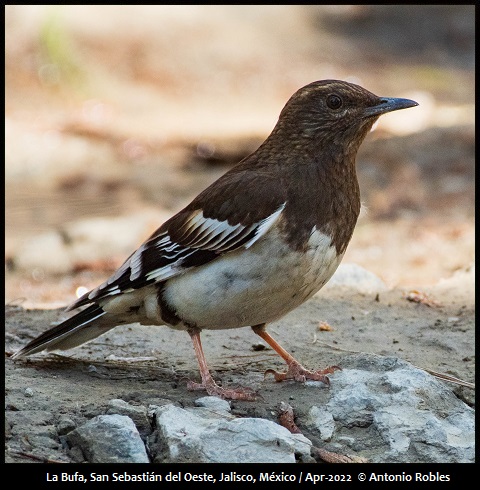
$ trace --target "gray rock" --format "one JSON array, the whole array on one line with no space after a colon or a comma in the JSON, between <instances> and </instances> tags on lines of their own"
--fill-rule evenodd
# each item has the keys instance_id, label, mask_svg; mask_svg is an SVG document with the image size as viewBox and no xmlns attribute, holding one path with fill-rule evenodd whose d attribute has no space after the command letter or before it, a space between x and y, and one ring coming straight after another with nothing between
<instances>
[{"instance_id":1,"label":"gray rock","mask_svg":"<svg viewBox=\"0 0 480 490\"><path fill-rule=\"evenodd\" d=\"M318 432L320 438L324 441L330 441L335 430L335 423L332 414L323 407L322 408L314 406L312 406L308 413L307 425L313 426L314 431Z\"/></svg>"},{"instance_id":2,"label":"gray rock","mask_svg":"<svg viewBox=\"0 0 480 490\"><path fill-rule=\"evenodd\" d=\"M61 443L53 438L51 434L47 435L35 434L30 434L28 437L28 441L31 446L37 448L41 448L42 450L49 449L53 449L57 450L61 448Z\"/></svg>"},{"instance_id":3,"label":"gray rock","mask_svg":"<svg viewBox=\"0 0 480 490\"><path fill-rule=\"evenodd\" d=\"M70 445L80 447L87 461L93 463L148 463L149 459L139 433L132 420L126 416L116 414L114 415L100 415L90 420L85 424L67 434L67 439Z\"/></svg>"},{"instance_id":4,"label":"gray rock","mask_svg":"<svg viewBox=\"0 0 480 490\"><path fill-rule=\"evenodd\" d=\"M32 432L49 435L55 435L56 431L53 425L53 414L50 412L42 410L25 410L15 411L7 410L5 414L6 419L10 425L12 434L16 435L19 434L31 434ZM49 434L44 432L48 430Z\"/></svg>"},{"instance_id":5,"label":"gray rock","mask_svg":"<svg viewBox=\"0 0 480 490\"><path fill-rule=\"evenodd\" d=\"M231 413L230 403L227 401L215 396L206 396L195 400L195 406L202 407L210 409L214 411Z\"/></svg>"},{"instance_id":6,"label":"gray rock","mask_svg":"<svg viewBox=\"0 0 480 490\"><path fill-rule=\"evenodd\" d=\"M20 442L19 445L25 449L25 445L34 451L46 457L45 453L49 453L53 450L57 450L61 449L61 445L59 441L57 430L53 422L54 417L52 413L41 410L24 410L20 411L5 411L6 429L6 438L13 438Z\"/></svg>"},{"instance_id":7,"label":"gray rock","mask_svg":"<svg viewBox=\"0 0 480 490\"><path fill-rule=\"evenodd\" d=\"M57 424L57 431L59 435L64 435L70 432L75 429L76 425L75 423L70 417L63 415L64 416L60 416L60 418Z\"/></svg>"},{"instance_id":8,"label":"gray rock","mask_svg":"<svg viewBox=\"0 0 480 490\"><path fill-rule=\"evenodd\" d=\"M345 287L354 289L367 294L372 294L387 291L388 289L384 282L377 276L373 273L354 263L345 263L340 265L335 273L324 287L323 289L339 287Z\"/></svg>"},{"instance_id":9,"label":"gray rock","mask_svg":"<svg viewBox=\"0 0 480 490\"><path fill-rule=\"evenodd\" d=\"M305 461L310 461L310 452L311 442L300 434L292 434L285 428L269 420L254 418L235 418L226 414L214 413L204 408L183 409L172 405L159 407L156 412L157 430L149 445L150 452L155 455L155 462L205 462L216 463L257 462L292 463L296 461L296 455Z\"/></svg>"},{"instance_id":10,"label":"gray rock","mask_svg":"<svg viewBox=\"0 0 480 490\"><path fill-rule=\"evenodd\" d=\"M474 410L457 398L447 386L432 376L408 363L398 359L364 354L360 354L344 359L344 369L332 375L331 396L325 407L312 407L309 411L309 426L324 439L329 430L329 413L336 424L331 436L331 441L346 446L345 452L357 451L372 462L473 462L475 445Z\"/></svg>"},{"instance_id":11,"label":"gray rock","mask_svg":"<svg viewBox=\"0 0 480 490\"><path fill-rule=\"evenodd\" d=\"M147 413L147 408L141 405L133 405L121 399L111 399L108 404L107 414L116 414L128 416L132 419L140 434L143 436L150 434L152 430Z\"/></svg>"}]
</instances>

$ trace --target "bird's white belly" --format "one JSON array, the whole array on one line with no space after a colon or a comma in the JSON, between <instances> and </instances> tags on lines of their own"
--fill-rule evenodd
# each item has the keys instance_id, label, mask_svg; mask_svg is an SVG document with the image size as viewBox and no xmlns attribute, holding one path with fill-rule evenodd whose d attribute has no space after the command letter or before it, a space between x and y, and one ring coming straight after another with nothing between
<instances>
[{"instance_id":1,"label":"bird's white belly","mask_svg":"<svg viewBox=\"0 0 480 490\"><path fill-rule=\"evenodd\" d=\"M249 248L230 253L203 266L169 280L164 291L164 298L172 309L187 324L208 329L218 329L233 328L271 322L281 317L304 302L319 290L331 277L340 263L342 256L338 256L335 248L331 243L331 238L315 229L309 239L307 252L295 252L273 232L268 233ZM174 328L185 328L185 325L179 324Z\"/></svg>"}]
</instances>

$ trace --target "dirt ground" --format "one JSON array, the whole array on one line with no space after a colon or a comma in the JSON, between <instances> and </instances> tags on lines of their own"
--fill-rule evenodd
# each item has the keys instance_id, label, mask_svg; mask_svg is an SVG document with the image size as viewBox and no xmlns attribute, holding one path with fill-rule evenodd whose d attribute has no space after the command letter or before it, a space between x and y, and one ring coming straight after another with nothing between
<instances>
[{"instance_id":1,"label":"dirt ground","mask_svg":"<svg viewBox=\"0 0 480 490\"><path fill-rule=\"evenodd\" d=\"M430 293L438 305L431 305L408 301L398 289L376 295L345 289L328 289L269 327L269 331L306 366L316 368L334 365L342 366L342 360L349 352L368 352L405 359L419 367L455 376L463 380L474 381L475 362L473 290L471 273L458 278L458 292L453 295L450 287L436 289ZM188 334L163 327L146 327L137 325L118 328L95 341L70 352L38 356L16 362L6 361L6 411L37 410L53 413L56 422L64 415L80 424L93 416L105 413L109 399L119 398L146 406L168 400L181 406L192 406L201 393L187 391L186 384L189 379L199 380L198 370ZM202 333L204 349L215 379L225 386L248 386L260 394L256 402L232 401L232 414L239 416L262 417L276 421L280 401L287 402L294 408L297 424L306 436L316 441L305 424L308 409L314 404L321 404L323 391L292 382L277 383L262 374L267 368L284 369L281 359L262 344L249 328ZM60 318L57 310L24 310L19 307L8 307L6 317L8 346L20 346L19 341L40 333L50 322ZM29 443L19 434L7 439L7 462L30 462L32 458L68 461L62 454L54 453L48 444ZM470 405L474 405L474 393L471 389L448 383L457 395ZM323 331L325 321L331 328ZM335 384L335 375L331 375L331 382Z\"/></svg>"},{"instance_id":2,"label":"dirt ground","mask_svg":"<svg viewBox=\"0 0 480 490\"><path fill-rule=\"evenodd\" d=\"M66 55L49 47L51 33L40 21L39 10L8 9L6 27L6 362L6 410L43 410L80 421L103 412L109 399L116 398L148 404L165 398L189 407L200 394L186 391L186 380L199 378L189 335L166 328L133 326L121 327L74 351L11 362L9 355L62 316L55 308L73 301L78 286L93 288L106 278L129 254L116 251L109 260L85 257L64 274L52 273L41 263L31 270L20 267L19 250L42 234L85 218L127 216L136 211L157 209L167 217L188 203L200 190L257 147L271 129L285 101L300 86L316 79L358 77L354 80L380 95L410 97L421 103L414 117L388 115L362 146L357 161L364 210L343 262L357 263L383 280L389 289L377 295L341 288L326 289L268 329L277 340L309 368L340 365L347 352L369 352L397 356L419 367L452 375L473 384L475 368L474 239L474 155L472 33L473 17L466 6L405 9L393 8L283 10L274 29L266 10L259 10L254 25L246 10L232 20L223 8L215 15L197 8L194 24L171 9L163 11L163 31L152 21L158 11L142 11L141 21L130 30L128 10L120 10L99 28L95 20L106 19L105 12L66 8L62 13L73 49ZM233 402L233 414L273 418L280 401L290 401L299 420L312 404L311 391L299 384L275 382L262 374L268 367L282 369L282 361L247 328L230 331L203 332L204 350L216 379L227 385L239 384L252 387L262 395L258 402ZM452 389L469 404L474 404L473 390L452 384ZM25 445L23 452L47 458L52 449ZM6 461L31 462L31 458L10 452ZM112 32L124 32L120 48L111 42ZM77 86L70 78L79 68L83 85ZM428 19L434 26L419 29L419 19ZM179 30L190 35L178 41L174 34ZM133 250L149 233L132 241ZM188 44L195 35L201 49ZM294 41L297 32L305 32L301 42ZM20 444L20 436L12 436L8 442ZM331 326L331 330L320 330L321 321ZM394 52L397 63L389 64Z\"/></svg>"}]
</instances>

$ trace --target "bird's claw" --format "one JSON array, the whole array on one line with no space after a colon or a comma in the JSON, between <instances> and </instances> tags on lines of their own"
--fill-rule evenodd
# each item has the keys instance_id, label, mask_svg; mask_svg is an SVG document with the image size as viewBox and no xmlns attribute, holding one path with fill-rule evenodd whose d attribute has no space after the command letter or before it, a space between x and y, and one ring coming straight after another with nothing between
<instances>
[{"instance_id":1,"label":"bird's claw","mask_svg":"<svg viewBox=\"0 0 480 490\"><path fill-rule=\"evenodd\" d=\"M272 374L274 377L276 382L280 382L288 379L292 379L295 381L305 383L306 380L312 380L324 382L327 386L330 386L330 381L327 375L334 373L335 370L341 370L340 366L331 366L322 370L310 371L306 369L298 363L293 362L288 365L287 371L282 373L272 369L265 371L264 375Z\"/></svg>"},{"instance_id":2,"label":"bird's claw","mask_svg":"<svg viewBox=\"0 0 480 490\"><path fill-rule=\"evenodd\" d=\"M256 401L258 397L255 391L249 388L228 389L217 385L212 379L211 381L199 383L192 381L188 381L187 385L187 389L191 391L198 390L205 390L209 395L218 397L224 399L248 401Z\"/></svg>"}]
</instances>

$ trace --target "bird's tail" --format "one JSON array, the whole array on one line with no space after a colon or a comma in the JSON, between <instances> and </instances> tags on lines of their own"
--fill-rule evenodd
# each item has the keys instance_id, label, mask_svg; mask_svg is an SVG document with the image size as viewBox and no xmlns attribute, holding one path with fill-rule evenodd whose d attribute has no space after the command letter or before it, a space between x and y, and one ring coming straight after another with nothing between
<instances>
[{"instance_id":1,"label":"bird's tail","mask_svg":"<svg viewBox=\"0 0 480 490\"><path fill-rule=\"evenodd\" d=\"M49 351L58 349L63 350L70 349L86 342L104 333L114 327L118 324L105 317L106 313L100 306L94 304L54 327L44 333L30 342L24 347L12 355L12 358L18 358L39 352L45 350Z\"/></svg>"}]
</instances>

